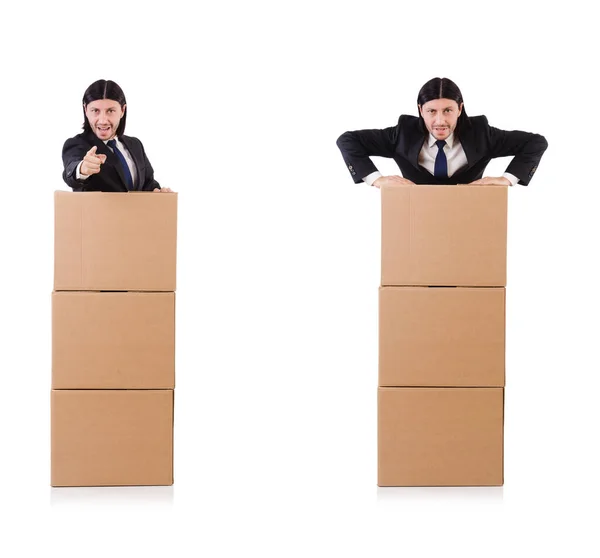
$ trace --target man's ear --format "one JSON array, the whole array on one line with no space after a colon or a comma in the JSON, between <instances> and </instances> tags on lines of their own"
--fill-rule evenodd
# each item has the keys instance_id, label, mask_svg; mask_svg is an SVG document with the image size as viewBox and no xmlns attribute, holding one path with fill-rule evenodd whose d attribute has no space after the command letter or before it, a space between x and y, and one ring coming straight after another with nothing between
<instances>
[{"instance_id":1,"label":"man's ear","mask_svg":"<svg viewBox=\"0 0 600 558\"><path fill-rule=\"evenodd\" d=\"M125 104L120 108L122 108L121 119L125 114L125 110L127 105Z\"/></svg>"},{"instance_id":2,"label":"man's ear","mask_svg":"<svg viewBox=\"0 0 600 558\"><path fill-rule=\"evenodd\" d=\"M464 104L465 103L461 103L459 107L459 113L458 115L459 117L462 113L463 108Z\"/></svg>"},{"instance_id":3,"label":"man's ear","mask_svg":"<svg viewBox=\"0 0 600 558\"><path fill-rule=\"evenodd\" d=\"M418 106L419 113L421 117L423 116L422 113L422 107L419 103Z\"/></svg>"}]
</instances>

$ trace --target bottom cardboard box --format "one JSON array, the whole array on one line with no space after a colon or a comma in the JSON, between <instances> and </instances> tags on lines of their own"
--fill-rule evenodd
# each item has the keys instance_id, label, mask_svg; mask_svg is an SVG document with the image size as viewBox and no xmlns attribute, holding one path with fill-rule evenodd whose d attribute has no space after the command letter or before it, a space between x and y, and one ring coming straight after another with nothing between
<instances>
[{"instance_id":1,"label":"bottom cardboard box","mask_svg":"<svg viewBox=\"0 0 600 558\"><path fill-rule=\"evenodd\" d=\"M378 391L378 486L498 486L503 484L503 422L504 388L452 388L380 387Z\"/></svg>"},{"instance_id":2,"label":"bottom cardboard box","mask_svg":"<svg viewBox=\"0 0 600 558\"><path fill-rule=\"evenodd\" d=\"M51 390L51 482L52 486L173 485L173 390Z\"/></svg>"}]
</instances>

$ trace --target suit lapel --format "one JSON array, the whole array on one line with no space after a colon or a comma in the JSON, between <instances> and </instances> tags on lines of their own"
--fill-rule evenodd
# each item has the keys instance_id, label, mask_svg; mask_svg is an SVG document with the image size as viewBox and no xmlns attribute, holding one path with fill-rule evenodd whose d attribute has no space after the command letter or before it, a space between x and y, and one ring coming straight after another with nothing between
<instances>
[{"instance_id":1,"label":"suit lapel","mask_svg":"<svg viewBox=\"0 0 600 558\"><path fill-rule=\"evenodd\" d=\"M422 169L419 165L418 158L424 142L426 138L422 138L420 134L422 141L419 142L419 138L418 137L414 143L413 141L409 147L408 154L408 158L411 164L418 169Z\"/></svg>"},{"instance_id":2,"label":"suit lapel","mask_svg":"<svg viewBox=\"0 0 600 558\"><path fill-rule=\"evenodd\" d=\"M125 136L121 136L119 139L121 142L127 149L130 155L136 168L136 172L137 178L134 182L133 187L133 191L138 189L137 185L142 183L142 178L140 175L140 167L139 162L141 159L142 154L138 151L137 146L134 142L131 142L129 137ZM123 180L125 180L123 175Z\"/></svg>"},{"instance_id":3,"label":"suit lapel","mask_svg":"<svg viewBox=\"0 0 600 558\"><path fill-rule=\"evenodd\" d=\"M467 169L470 168L481 159L481 156L478 145L474 138L474 135L472 129L468 129L462 133L459 139L462 147L465 153L467 160Z\"/></svg>"},{"instance_id":4,"label":"suit lapel","mask_svg":"<svg viewBox=\"0 0 600 558\"><path fill-rule=\"evenodd\" d=\"M426 137L420 128L418 119L415 118L413 122L409 123L409 126L405 133L401 136L401 140L398 152L410 162L416 169L421 170L418 160L420 152Z\"/></svg>"}]
</instances>

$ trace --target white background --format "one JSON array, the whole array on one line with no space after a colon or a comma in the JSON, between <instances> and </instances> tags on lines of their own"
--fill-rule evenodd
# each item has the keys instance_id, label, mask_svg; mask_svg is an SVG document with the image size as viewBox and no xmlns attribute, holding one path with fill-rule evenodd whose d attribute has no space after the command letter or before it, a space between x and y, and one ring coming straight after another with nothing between
<instances>
[{"instance_id":1,"label":"white background","mask_svg":"<svg viewBox=\"0 0 600 558\"><path fill-rule=\"evenodd\" d=\"M507 1L495 8L479 2L267 2L185 3L171 0L156 7L150 2L25 2L0 9L1 85L1 308L0 503L3 513L0 554L13 557L58 554L65 556L422 556L593 555L599 548L592 532L598 497L598 253L598 94L596 25L580 0L560 4ZM353 184L334 142L343 130L392 126L400 113L416 114L416 96L421 85L434 76L448 76L461 87L468 115L486 114L492 126L542 133L551 144L530 187L517 186L509 191L505 487L378 489L376 483L377 291L379 279L379 191ZM82 122L81 98L88 84L103 77L121 84L128 99L127 133L141 138L161 184L179 192L175 485L170 488L51 489L49 485L50 315L53 250L53 191L63 189L61 149L65 139L79 133ZM509 160L493 161L486 174L501 175ZM393 161L376 161L384 172L396 172Z\"/></svg>"}]
</instances>

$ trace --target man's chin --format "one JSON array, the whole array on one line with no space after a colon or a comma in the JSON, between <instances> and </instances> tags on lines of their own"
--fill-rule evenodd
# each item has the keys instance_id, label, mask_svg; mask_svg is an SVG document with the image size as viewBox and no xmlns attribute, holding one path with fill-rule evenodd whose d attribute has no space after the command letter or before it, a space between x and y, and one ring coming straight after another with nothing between
<instances>
[{"instance_id":1,"label":"man's chin","mask_svg":"<svg viewBox=\"0 0 600 558\"><path fill-rule=\"evenodd\" d=\"M450 134L450 130L448 129L445 129L441 130L435 130L433 131L433 135L436 139L441 140L448 138Z\"/></svg>"},{"instance_id":2,"label":"man's chin","mask_svg":"<svg viewBox=\"0 0 600 558\"><path fill-rule=\"evenodd\" d=\"M106 131L95 130L95 134L100 140L105 141L112 139L114 137L114 133L110 130Z\"/></svg>"}]
</instances>

